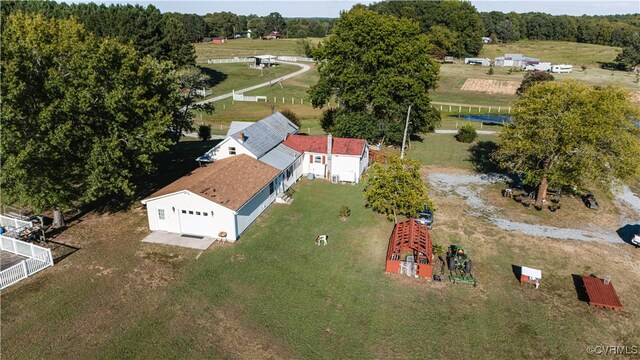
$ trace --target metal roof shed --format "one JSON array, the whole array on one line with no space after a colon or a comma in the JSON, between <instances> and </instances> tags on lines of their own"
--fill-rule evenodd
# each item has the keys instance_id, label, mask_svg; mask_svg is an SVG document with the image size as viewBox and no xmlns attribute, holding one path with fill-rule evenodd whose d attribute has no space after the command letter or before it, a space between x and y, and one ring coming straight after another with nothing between
<instances>
[{"instance_id":1,"label":"metal roof shed","mask_svg":"<svg viewBox=\"0 0 640 360\"><path fill-rule=\"evenodd\" d=\"M429 279L432 277L432 243L427 226L419 223L414 219L395 224L394 228L389 240L386 262L385 272L390 273L403 273ZM407 268L412 268L408 273Z\"/></svg>"}]
</instances>

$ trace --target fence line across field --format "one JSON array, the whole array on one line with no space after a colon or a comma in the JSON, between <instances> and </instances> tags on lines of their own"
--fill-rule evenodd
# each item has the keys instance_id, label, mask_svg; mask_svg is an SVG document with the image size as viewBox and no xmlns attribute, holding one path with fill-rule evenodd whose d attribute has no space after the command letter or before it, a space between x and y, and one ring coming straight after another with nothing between
<instances>
[{"instance_id":1,"label":"fence line across field","mask_svg":"<svg viewBox=\"0 0 640 360\"><path fill-rule=\"evenodd\" d=\"M464 113L472 114L474 113L481 114L483 109L488 111L490 115L493 111L497 114L503 113L503 108L509 115L511 112L511 107L507 106L493 106L471 105L466 105L439 103L432 103L430 107L438 109L441 111L447 111L447 107L449 113L454 113L456 112L461 114Z\"/></svg>"},{"instance_id":2,"label":"fence line across field","mask_svg":"<svg viewBox=\"0 0 640 360\"><path fill-rule=\"evenodd\" d=\"M0 235L0 250L12 253L27 258L6 269L0 271L0 289L3 289L25 278L53 265L53 258L50 249L44 248L36 245L12 238L6 236Z\"/></svg>"}]
</instances>

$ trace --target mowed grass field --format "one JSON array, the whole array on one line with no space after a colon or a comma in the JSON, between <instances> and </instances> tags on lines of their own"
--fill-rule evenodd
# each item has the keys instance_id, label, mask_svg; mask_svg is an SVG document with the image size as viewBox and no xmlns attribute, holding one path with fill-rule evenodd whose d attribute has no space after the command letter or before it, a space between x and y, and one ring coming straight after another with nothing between
<instances>
[{"instance_id":1,"label":"mowed grass field","mask_svg":"<svg viewBox=\"0 0 640 360\"><path fill-rule=\"evenodd\" d=\"M364 206L363 186L339 185L303 179L296 185L292 205L274 205L234 244L217 244L204 252L139 242L148 232L145 210L134 204L132 209L111 214L88 213L55 240L80 248L55 266L2 291L2 357L13 359L56 358L164 358L299 359L392 358L422 359L429 357L448 359L469 358L481 353L483 358L584 358L586 346L600 343L632 345L640 342L640 297L640 273L636 270L640 254L626 245L546 239L502 231L483 219L467 215L464 198L432 188L431 195L437 207L433 241L440 244L461 243L473 259L479 287L433 282L384 273L385 252L393 224ZM594 308L580 300L571 275L611 275L625 309L617 311ZM469 145L452 146L450 134L424 138L424 146L413 146L409 156L439 158L455 152L458 159L469 155ZM512 271L512 264L543 268L543 280L540 289L519 285ZM183 143L171 157L189 159L207 143ZM425 174L434 171L466 171L450 160L443 166L424 167ZM329 234L328 246L316 247L313 240L317 234ZM344 204L353 211L347 220L340 220L338 210ZM170 161L162 171L172 172L175 165Z\"/></svg>"},{"instance_id":2,"label":"mowed grass field","mask_svg":"<svg viewBox=\"0 0 640 360\"><path fill-rule=\"evenodd\" d=\"M250 39L230 39L225 44L199 43L194 44L197 56L196 61L199 63L205 63L209 59L223 59L237 57L247 57L259 55L273 55L278 56L282 55L295 56L304 56L303 50L300 39L284 39L272 40ZM317 38L309 38L308 40L311 45L315 45L323 39Z\"/></svg>"},{"instance_id":3,"label":"mowed grass field","mask_svg":"<svg viewBox=\"0 0 640 360\"><path fill-rule=\"evenodd\" d=\"M579 68L582 64L591 67L596 67L601 63L606 63L613 62L617 54L621 52L621 48L590 44L556 41L538 41L524 40L511 43L501 44L485 44L479 56L493 59L496 57L503 56L507 53L519 53L531 57L539 58L543 61L549 61L556 64L572 64Z\"/></svg>"}]
</instances>

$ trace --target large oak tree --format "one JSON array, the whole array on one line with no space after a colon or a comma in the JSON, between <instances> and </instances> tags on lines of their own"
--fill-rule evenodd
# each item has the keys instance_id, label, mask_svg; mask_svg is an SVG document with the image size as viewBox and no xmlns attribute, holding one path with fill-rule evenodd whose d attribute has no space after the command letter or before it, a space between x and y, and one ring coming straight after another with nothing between
<instances>
[{"instance_id":1,"label":"large oak tree","mask_svg":"<svg viewBox=\"0 0 640 360\"><path fill-rule=\"evenodd\" d=\"M2 31L3 51L1 64L2 126L0 149L1 163L0 183L4 203L17 202L40 210L57 206L68 206L110 195L132 195L135 189L132 179L136 175L152 168L151 158L153 154L166 149L171 142L165 133L170 126L176 109L181 107L181 95L174 77L171 63L158 61L150 57L140 57L134 48L109 38L98 39L72 19L45 19L41 14L25 14L18 12L8 17Z\"/></svg>"},{"instance_id":2,"label":"large oak tree","mask_svg":"<svg viewBox=\"0 0 640 360\"><path fill-rule=\"evenodd\" d=\"M421 33L419 24L408 19L400 19L390 15L380 15L361 6L357 6L348 12L342 13L335 26L331 36L314 51L320 78L309 90L311 100L314 107L323 107L331 101L337 101L339 105L332 123L326 128L338 136L347 137L361 137L373 141L386 141L397 144L401 142L407 108L413 103L410 131L413 135L434 127L440 120L439 113L431 108L428 91L436 87L438 76L439 64L427 54L430 49L427 37Z\"/></svg>"},{"instance_id":3,"label":"large oak tree","mask_svg":"<svg viewBox=\"0 0 640 360\"><path fill-rule=\"evenodd\" d=\"M538 187L536 203L540 204L545 197L548 186L582 188L596 184L610 190L618 180L628 180L640 175L640 129L634 124L640 112L630 101L630 92L618 87L597 88L583 83L571 82L545 82L532 86L514 106L512 124L504 128L500 135L501 145L495 155L503 167L523 175L525 183Z\"/></svg>"}]
</instances>

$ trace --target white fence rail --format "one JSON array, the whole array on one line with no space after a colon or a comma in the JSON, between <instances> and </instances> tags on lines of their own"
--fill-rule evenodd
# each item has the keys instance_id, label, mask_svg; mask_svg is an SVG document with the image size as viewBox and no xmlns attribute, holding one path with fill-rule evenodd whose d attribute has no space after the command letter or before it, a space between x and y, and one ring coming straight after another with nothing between
<instances>
[{"instance_id":1,"label":"white fence rail","mask_svg":"<svg viewBox=\"0 0 640 360\"><path fill-rule=\"evenodd\" d=\"M233 93L233 100L236 101L244 101L255 102L262 101L267 102L267 100L266 96L246 96L241 93L236 94L234 90Z\"/></svg>"},{"instance_id":2,"label":"white fence rail","mask_svg":"<svg viewBox=\"0 0 640 360\"><path fill-rule=\"evenodd\" d=\"M279 56L278 55L277 60L283 61L294 62L312 62L316 61L314 59L309 57L291 56Z\"/></svg>"},{"instance_id":3,"label":"white fence rail","mask_svg":"<svg viewBox=\"0 0 640 360\"><path fill-rule=\"evenodd\" d=\"M53 265L53 258L50 249L45 248L5 236L0 235L0 250L10 252L28 258L19 263L0 272L0 290L5 288L27 277Z\"/></svg>"},{"instance_id":4,"label":"white fence rail","mask_svg":"<svg viewBox=\"0 0 640 360\"><path fill-rule=\"evenodd\" d=\"M255 62L255 58L239 57L233 57L235 58L227 59L208 59L207 62L209 64L233 63L251 63Z\"/></svg>"}]
</instances>

